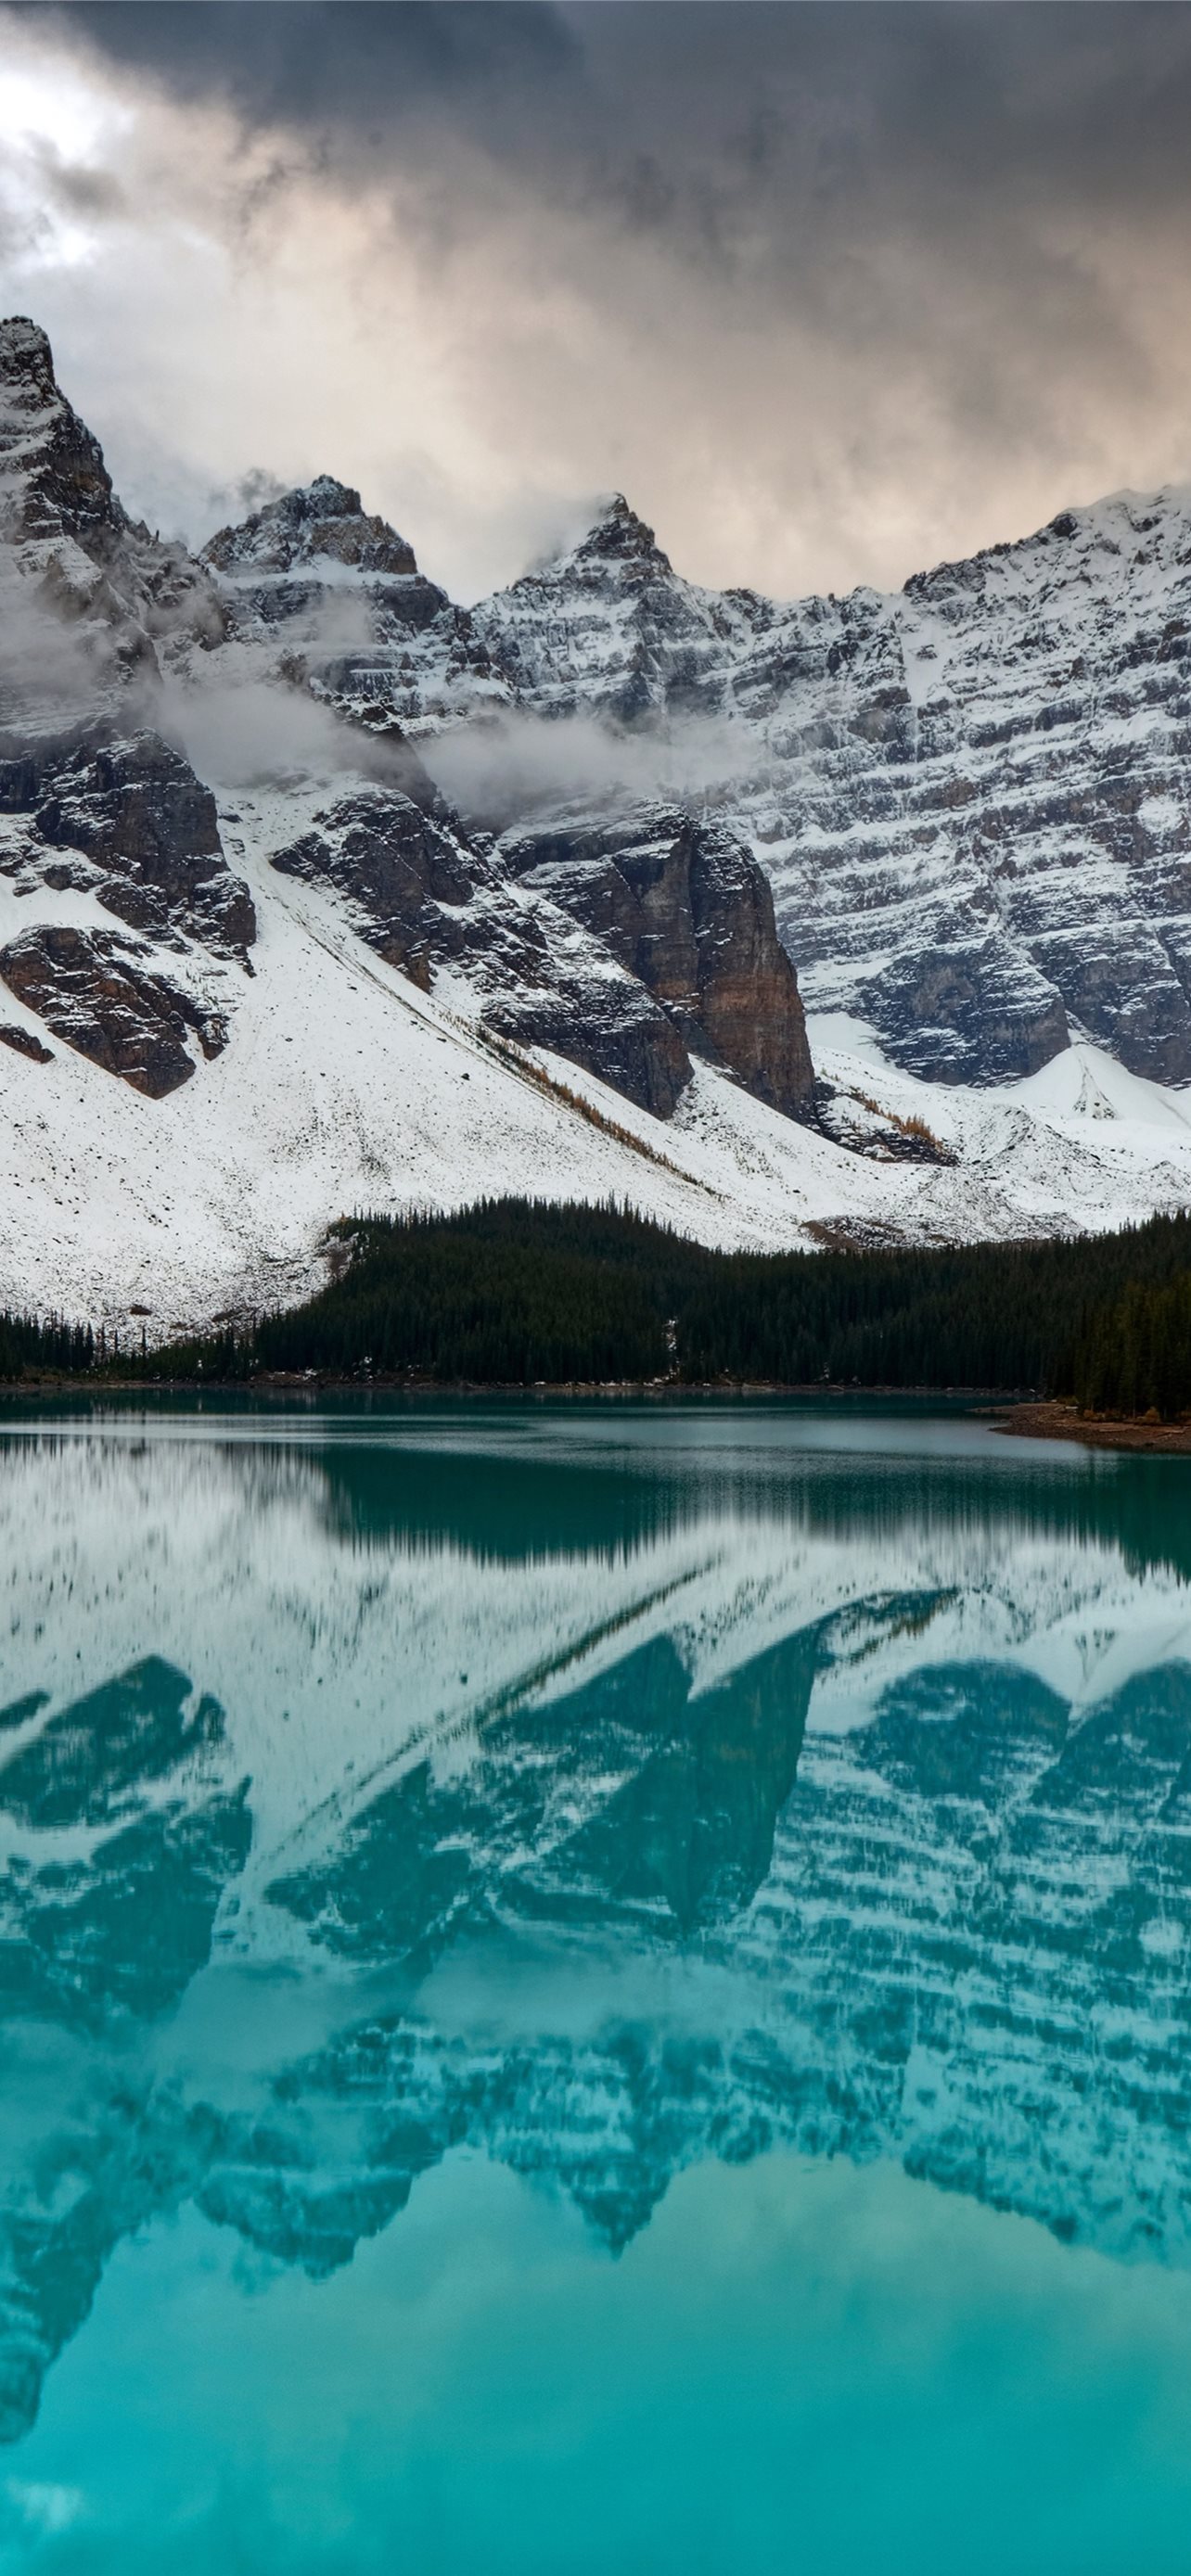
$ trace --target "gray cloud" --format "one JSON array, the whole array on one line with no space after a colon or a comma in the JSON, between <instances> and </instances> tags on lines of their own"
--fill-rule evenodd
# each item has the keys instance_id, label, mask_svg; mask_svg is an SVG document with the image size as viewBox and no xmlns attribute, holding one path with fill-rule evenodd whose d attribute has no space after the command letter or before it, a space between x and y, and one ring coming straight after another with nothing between
<instances>
[{"instance_id":1,"label":"gray cloud","mask_svg":"<svg viewBox=\"0 0 1191 2576\"><path fill-rule=\"evenodd\" d=\"M405 525L431 569L466 591L512 573L582 488L623 484L685 570L782 589L898 579L920 562L1018 532L1072 498L1190 472L1191 7L1001 1L940 5L754 5L754 0L541 0L359 5L353 0L80 0L23 17L136 94L232 116L254 148L223 183L222 218L242 279L274 263L302 203L357 204L370 227L351 282L363 350L409 309L393 344L392 434L369 499ZM248 456L267 454L248 390L228 387L245 412L240 468L213 462L208 485L234 486ZM450 386L419 411L429 351L449 347ZM366 480L358 450L300 460ZM71 183L102 204L103 172Z\"/></svg>"},{"instance_id":2,"label":"gray cloud","mask_svg":"<svg viewBox=\"0 0 1191 2576\"><path fill-rule=\"evenodd\" d=\"M441 107L453 121L485 127L501 101L514 110L531 93L536 97L580 58L581 48L560 10L540 0L400 0L378 7L373 0L280 0L263 7L255 0L72 0L54 13L81 30L103 53L126 68L159 79L186 100L217 93L253 124L299 126L354 139L361 151L383 143L397 125L410 125Z\"/></svg>"},{"instance_id":3,"label":"gray cloud","mask_svg":"<svg viewBox=\"0 0 1191 2576\"><path fill-rule=\"evenodd\" d=\"M409 133L479 137L494 160L515 153L524 178L570 201L602 205L625 228L669 233L694 260L739 271L755 254L782 250L766 217L795 210L814 233L861 228L879 203L926 229L943 205L1008 215L1012 193L1036 207L1186 204L1186 133L1191 94L1191 11L1129 0L1084 9L1068 0L924 0L665 0L576 0L568 7L540 0L275 0L67 0L54 14L127 69L160 80L184 98L221 95L251 124L302 130L342 165L365 169Z\"/></svg>"},{"instance_id":4,"label":"gray cloud","mask_svg":"<svg viewBox=\"0 0 1191 2576\"><path fill-rule=\"evenodd\" d=\"M747 745L730 723L707 717L672 724L665 734L622 732L589 718L542 719L517 713L447 730L420 747L425 763L444 792L473 823L499 830L525 815L540 801L556 811L560 799L573 799L578 809L595 800L603 814L653 799L684 806L741 775L756 774L756 744Z\"/></svg>"}]
</instances>

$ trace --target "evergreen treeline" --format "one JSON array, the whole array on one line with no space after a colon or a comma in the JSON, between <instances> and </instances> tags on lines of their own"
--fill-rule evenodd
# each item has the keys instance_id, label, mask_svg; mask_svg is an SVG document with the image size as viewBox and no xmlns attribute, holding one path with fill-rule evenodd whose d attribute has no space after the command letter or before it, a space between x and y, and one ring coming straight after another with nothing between
<instances>
[{"instance_id":1,"label":"evergreen treeline","mask_svg":"<svg viewBox=\"0 0 1191 2576\"><path fill-rule=\"evenodd\" d=\"M97 1355L97 1343L92 1328L79 1326L52 1315L44 1321L4 1311L0 1313L0 1380L19 1378L24 1372L79 1374L93 1369Z\"/></svg>"},{"instance_id":2,"label":"evergreen treeline","mask_svg":"<svg viewBox=\"0 0 1191 2576\"><path fill-rule=\"evenodd\" d=\"M1149 1286L1134 1280L1118 1300L1097 1310L1090 1318L1077 1345L1070 1387L1083 1411L1134 1415L1153 1411L1170 1420L1191 1409L1191 1270L1186 1270L1165 1285Z\"/></svg>"},{"instance_id":3,"label":"evergreen treeline","mask_svg":"<svg viewBox=\"0 0 1191 2576\"><path fill-rule=\"evenodd\" d=\"M0 1373L112 1371L149 1380L236 1382L274 1371L511 1385L667 1378L683 1383L748 1381L1074 1393L1087 1408L1176 1412L1191 1404L1191 1216L1155 1219L1117 1235L1076 1241L876 1252L843 1250L770 1255L710 1253L654 1224L616 1209L500 1199L451 1216L355 1219L339 1227L339 1275L309 1302L243 1330L115 1357L83 1328L0 1318Z\"/></svg>"},{"instance_id":4,"label":"evergreen treeline","mask_svg":"<svg viewBox=\"0 0 1191 2576\"><path fill-rule=\"evenodd\" d=\"M512 1201L485 1204L456 1219L419 1218L361 1225L346 1272L305 1306L262 1322L255 1335L255 1351L265 1369L398 1372L410 1369L435 1379L501 1384L648 1378L664 1374L668 1365L666 1320L687 1271L691 1248L662 1230L604 1209L548 1209Z\"/></svg>"}]
</instances>

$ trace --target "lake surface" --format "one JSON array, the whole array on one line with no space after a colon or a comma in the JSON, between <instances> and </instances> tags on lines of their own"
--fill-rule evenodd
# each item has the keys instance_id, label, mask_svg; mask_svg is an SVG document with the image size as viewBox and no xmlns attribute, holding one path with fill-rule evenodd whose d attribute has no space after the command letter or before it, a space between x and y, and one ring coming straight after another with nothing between
<instances>
[{"instance_id":1,"label":"lake surface","mask_svg":"<svg viewBox=\"0 0 1191 2576\"><path fill-rule=\"evenodd\" d=\"M872 2576L1183 2576L1191 2524L1191 1464L1006 1441L978 1420L906 1406L375 1402L0 1410L0 2571L185 2576Z\"/></svg>"}]
</instances>

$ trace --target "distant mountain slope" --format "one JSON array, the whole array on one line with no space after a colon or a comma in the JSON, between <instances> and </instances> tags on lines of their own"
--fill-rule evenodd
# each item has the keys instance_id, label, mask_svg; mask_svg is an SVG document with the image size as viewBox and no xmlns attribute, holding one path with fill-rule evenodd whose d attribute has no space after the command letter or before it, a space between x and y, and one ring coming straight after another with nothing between
<instances>
[{"instance_id":1,"label":"distant mountain slope","mask_svg":"<svg viewBox=\"0 0 1191 2576\"><path fill-rule=\"evenodd\" d=\"M417 733L511 711L551 723L593 719L636 742L621 764L627 782L642 774L642 738L657 740L657 776L697 781L699 800L760 857L774 885L779 921L813 1006L863 1018L899 1065L927 1079L992 1083L1030 1075L1075 1037L1105 1046L1130 1070L1167 1083L1191 1080L1191 834L1185 785L1191 714L1191 505L1173 490L1146 500L1126 495L1058 518L1032 538L911 578L902 593L776 604L746 590L715 594L683 580L622 496L613 496L580 544L470 611L451 612L452 665L434 642L446 613L442 599L427 627L411 612L397 652L391 599L374 578L371 649L311 659L315 684L376 724L388 708ZM260 548L253 522L207 549L211 564Z\"/></svg>"}]
</instances>

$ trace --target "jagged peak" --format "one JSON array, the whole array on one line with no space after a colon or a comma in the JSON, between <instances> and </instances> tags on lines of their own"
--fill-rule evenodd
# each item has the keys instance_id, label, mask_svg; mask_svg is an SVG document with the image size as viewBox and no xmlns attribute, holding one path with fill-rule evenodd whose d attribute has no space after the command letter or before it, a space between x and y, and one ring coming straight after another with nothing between
<instances>
[{"instance_id":1,"label":"jagged peak","mask_svg":"<svg viewBox=\"0 0 1191 2576\"><path fill-rule=\"evenodd\" d=\"M597 567L603 564L647 567L653 571L668 574L673 570L669 559L657 545L654 530L636 514L622 492L612 492L599 501L594 519L580 538L536 569L547 577L573 567Z\"/></svg>"},{"instance_id":2,"label":"jagged peak","mask_svg":"<svg viewBox=\"0 0 1191 2576\"><path fill-rule=\"evenodd\" d=\"M1082 577L1088 556L1120 557L1124 566L1164 562L1168 569L1180 570L1187 560L1191 531L1191 483L1171 482L1154 492L1123 488L1089 502L1065 506L1047 522L1018 538L991 543L965 558L943 560L908 576L901 593L913 603L950 590L970 592L985 587L990 577L1045 580Z\"/></svg>"},{"instance_id":3,"label":"jagged peak","mask_svg":"<svg viewBox=\"0 0 1191 2576\"><path fill-rule=\"evenodd\" d=\"M28 316L19 315L0 320L0 535L8 541L72 538L96 561L108 566L128 524L115 496L99 442L76 413L56 381L51 344L45 331Z\"/></svg>"},{"instance_id":4,"label":"jagged peak","mask_svg":"<svg viewBox=\"0 0 1191 2576\"><path fill-rule=\"evenodd\" d=\"M284 515L296 518L361 517L365 515L359 490L346 485L330 474L322 473L313 478L309 484L292 488L264 507L259 516Z\"/></svg>"},{"instance_id":5,"label":"jagged peak","mask_svg":"<svg viewBox=\"0 0 1191 2576\"><path fill-rule=\"evenodd\" d=\"M20 387L28 385L47 398L58 393L51 345L48 336L42 328L28 316L16 315L0 320L0 383Z\"/></svg>"},{"instance_id":6,"label":"jagged peak","mask_svg":"<svg viewBox=\"0 0 1191 2576\"><path fill-rule=\"evenodd\" d=\"M417 576L416 558L410 544L379 515L366 513L358 490L323 472L306 484L286 490L239 523L220 529L203 550L203 560L219 571L280 570L329 555L364 572L407 578Z\"/></svg>"}]
</instances>

